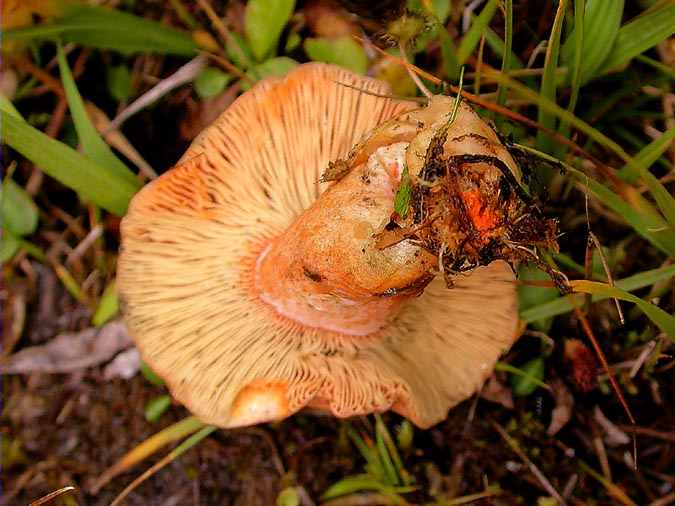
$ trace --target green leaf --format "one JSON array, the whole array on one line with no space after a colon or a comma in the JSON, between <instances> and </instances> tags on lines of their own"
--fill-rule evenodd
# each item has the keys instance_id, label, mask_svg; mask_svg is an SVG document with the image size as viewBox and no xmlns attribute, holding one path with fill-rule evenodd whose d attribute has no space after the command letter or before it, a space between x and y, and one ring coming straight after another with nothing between
<instances>
[{"instance_id":1,"label":"green leaf","mask_svg":"<svg viewBox=\"0 0 675 506\"><path fill-rule=\"evenodd\" d=\"M540 95L556 104L556 72L558 65L560 46L560 39L563 21L565 16L566 0L560 0L558 6L548 42L545 59L544 70L540 90ZM541 108L538 109L538 122L542 125L550 130L554 130L556 125L556 118L552 113ZM546 134L539 130L537 133L537 148L545 152L552 152L553 140Z\"/></svg>"},{"instance_id":2,"label":"green leaf","mask_svg":"<svg viewBox=\"0 0 675 506\"><path fill-rule=\"evenodd\" d=\"M368 59L362 46L356 41L349 36L345 36L333 39L325 38L309 38L304 41L304 47L305 51L311 60L339 65L360 74L365 74L368 66Z\"/></svg>"},{"instance_id":3,"label":"green leaf","mask_svg":"<svg viewBox=\"0 0 675 506\"><path fill-rule=\"evenodd\" d=\"M144 412L146 420L150 422L154 422L158 421L161 416L167 411L171 404L171 397L165 394L154 398L149 401L146 406Z\"/></svg>"},{"instance_id":4,"label":"green leaf","mask_svg":"<svg viewBox=\"0 0 675 506\"><path fill-rule=\"evenodd\" d=\"M34 232L37 226L38 218L38 212L37 207L28 193L13 181L7 178L0 186L0 225L14 234L19 236L28 235Z\"/></svg>"},{"instance_id":5,"label":"green leaf","mask_svg":"<svg viewBox=\"0 0 675 506\"><path fill-rule=\"evenodd\" d=\"M257 60L261 61L276 49L281 32L290 18L295 6L295 0L249 0L245 14L245 31L247 39Z\"/></svg>"},{"instance_id":6,"label":"green leaf","mask_svg":"<svg viewBox=\"0 0 675 506\"><path fill-rule=\"evenodd\" d=\"M399 484L399 479L397 471L391 456L390 456L385 439L384 433L386 429L378 413L376 415L376 444L380 460L381 461L384 473L384 482L388 485L394 486Z\"/></svg>"},{"instance_id":7,"label":"green leaf","mask_svg":"<svg viewBox=\"0 0 675 506\"><path fill-rule=\"evenodd\" d=\"M160 387L165 385L163 379L156 374L144 361L141 365L140 370L143 376L152 384Z\"/></svg>"},{"instance_id":8,"label":"green leaf","mask_svg":"<svg viewBox=\"0 0 675 506\"><path fill-rule=\"evenodd\" d=\"M661 8L651 11L636 18L627 23L619 29L611 51L599 70L599 74L607 72L627 62L631 59L675 34L675 4L669 3Z\"/></svg>"},{"instance_id":9,"label":"green leaf","mask_svg":"<svg viewBox=\"0 0 675 506\"><path fill-rule=\"evenodd\" d=\"M407 165L405 165L401 175L401 182L395 196L394 205L394 210L400 217L405 218L408 212L411 197L412 189L411 179L409 173Z\"/></svg>"},{"instance_id":10,"label":"green leaf","mask_svg":"<svg viewBox=\"0 0 675 506\"><path fill-rule=\"evenodd\" d=\"M675 225L675 199L665 188L661 182L643 167L637 165L630 155L617 143L570 112L563 109L554 102L536 93L521 83L488 67L484 72L498 83L504 82L519 95L530 100L546 111L567 122L618 156L626 163L634 167L639 171L661 211L670 224L671 230ZM652 205L634 190L632 196L634 207L647 212L652 212Z\"/></svg>"},{"instance_id":11,"label":"green leaf","mask_svg":"<svg viewBox=\"0 0 675 506\"><path fill-rule=\"evenodd\" d=\"M510 378L513 394L517 396L527 396L534 392L543 382L545 366L544 360L541 356L527 362L519 367L513 367L520 372L516 373L512 370L510 372L514 373Z\"/></svg>"},{"instance_id":12,"label":"green leaf","mask_svg":"<svg viewBox=\"0 0 675 506\"><path fill-rule=\"evenodd\" d=\"M583 295L566 296L559 297L552 301L540 304L521 311L520 314L520 319L526 322L530 322L570 312L574 309L574 304L581 305L583 302ZM667 280L675 275L675 266L669 266L642 272L615 282L616 287L621 289L627 292L647 287L661 281ZM591 297L593 302L605 300L610 297L605 294L596 294Z\"/></svg>"},{"instance_id":13,"label":"green leaf","mask_svg":"<svg viewBox=\"0 0 675 506\"><path fill-rule=\"evenodd\" d=\"M82 5L66 7L65 14L52 23L17 29L4 31L3 36L4 41L19 40L27 41L34 40L53 40L60 39L66 42L72 42L91 47L114 50L127 54L139 52L151 52L189 56L194 56L197 50L197 45L188 33L165 26L159 23L130 14L102 7Z\"/></svg>"},{"instance_id":14,"label":"green leaf","mask_svg":"<svg viewBox=\"0 0 675 506\"><path fill-rule=\"evenodd\" d=\"M300 506L301 502L297 487L287 487L281 491L277 497L276 506Z\"/></svg>"},{"instance_id":15,"label":"green leaf","mask_svg":"<svg viewBox=\"0 0 675 506\"><path fill-rule=\"evenodd\" d=\"M105 289L102 295L97 308L92 319L92 324L96 327L100 327L119 313L119 302L117 294L115 281L112 281Z\"/></svg>"},{"instance_id":16,"label":"green leaf","mask_svg":"<svg viewBox=\"0 0 675 506\"><path fill-rule=\"evenodd\" d=\"M637 154L633 158L634 164L642 167L647 170L666 152L675 140L675 127L665 132L646 146ZM631 182L635 181L639 176L639 172L632 165L625 165L616 173L625 180Z\"/></svg>"},{"instance_id":17,"label":"green leaf","mask_svg":"<svg viewBox=\"0 0 675 506\"><path fill-rule=\"evenodd\" d=\"M65 145L53 139L10 114L4 114L1 124L1 135L6 144L40 167L44 172L80 194L85 200L89 200L109 211L120 216L124 215L130 200L138 186L113 175L107 170Z\"/></svg>"},{"instance_id":18,"label":"green leaf","mask_svg":"<svg viewBox=\"0 0 675 506\"><path fill-rule=\"evenodd\" d=\"M84 152L89 158L98 164L112 176L124 181L133 186L140 188L141 184L130 170L112 152L106 142L102 139L92 123L87 113L83 102L75 83L62 48L59 42L57 46L57 55L62 82L75 127Z\"/></svg>"},{"instance_id":19,"label":"green leaf","mask_svg":"<svg viewBox=\"0 0 675 506\"><path fill-rule=\"evenodd\" d=\"M194 81L194 88L196 92L201 99L206 99L214 97L223 92L228 83L232 80L232 76L214 67L208 67L201 71Z\"/></svg>"},{"instance_id":20,"label":"green leaf","mask_svg":"<svg viewBox=\"0 0 675 506\"><path fill-rule=\"evenodd\" d=\"M508 74L511 68L512 58L511 59L512 49L513 27L513 4L512 0L505 0L504 4L505 22L505 37L504 46L502 52L502 60L501 73ZM504 105L507 95L507 86L499 84L496 103L499 105Z\"/></svg>"},{"instance_id":21,"label":"green leaf","mask_svg":"<svg viewBox=\"0 0 675 506\"><path fill-rule=\"evenodd\" d=\"M675 318L657 306L641 299L620 288L610 286L609 284L585 280L578 280L569 282L575 292L581 292L605 297L606 298L614 298L635 303L643 312L655 324L668 336L675 342Z\"/></svg>"},{"instance_id":22,"label":"green leaf","mask_svg":"<svg viewBox=\"0 0 675 506\"><path fill-rule=\"evenodd\" d=\"M551 287L544 288L525 284L520 284L517 289L519 304L519 310L522 312L530 308L545 302L556 299L559 295L559 291L555 288ZM533 265L527 264L522 266L518 270L518 278L522 280L543 281L547 281L551 279L545 272ZM545 320L534 322L538 328L545 331L549 329L550 321Z\"/></svg>"},{"instance_id":23,"label":"green leaf","mask_svg":"<svg viewBox=\"0 0 675 506\"><path fill-rule=\"evenodd\" d=\"M457 59L460 66L464 64L477 46L481 37L490 23L497 10L498 4L498 0L489 0L481 12L473 21L470 28L464 36L457 51Z\"/></svg>"},{"instance_id":24,"label":"green leaf","mask_svg":"<svg viewBox=\"0 0 675 506\"><path fill-rule=\"evenodd\" d=\"M111 66L107 68L106 80L109 93L113 98L119 102L125 102L130 98L133 91L132 80L131 74L128 67L125 65L120 65L116 66Z\"/></svg>"},{"instance_id":25,"label":"green leaf","mask_svg":"<svg viewBox=\"0 0 675 506\"><path fill-rule=\"evenodd\" d=\"M283 57L272 58L248 70L245 74L255 82L270 76L282 77L285 75L298 65L298 62L288 57L282 56ZM246 91L252 87L250 83L242 80L241 85L243 91Z\"/></svg>"},{"instance_id":26,"label":"green leaf","mask_svg":"<svg viewBox=\"0 0 675 506\"><path fill-rule=\"evenodd\" d=\"M581 83L584 84L599 74L598 70L603 64L611 50L618 33L624 9L624 0L587 0L585 10L583 28L583 57L581 65L580 78ZM577 39L575 31L579 28L575 26L562 48L563 61L570 63L574 61L575 47ZM574 75L575 69L571 68L569 75Z\"/></svg>"},{"instance_id":27,"label":"green leaf","mask_svg":"<svg viewBox=\"0 0 675 506\"><path fill-rule=\"evenodd\" d=\"M0 228L0 263L4 263L14 256L19 249L21 243L19 238L4 228Z\"/></svg>"},{"instance_id":28,"label":"green leaf","mask_svg":"<svg viewBox=\"0 0 675 506\"><path fill-rule=\"evenodd\" d=\"M332 485L322 494L321 499L325 501L338 497L357 492L366 491L378 491L385 494L394 496L400 500L398 494L411 492L417 489L411 486L392 487L384 484L367 475L357 475L344 478Z\"/></svg>"}]
</instances>

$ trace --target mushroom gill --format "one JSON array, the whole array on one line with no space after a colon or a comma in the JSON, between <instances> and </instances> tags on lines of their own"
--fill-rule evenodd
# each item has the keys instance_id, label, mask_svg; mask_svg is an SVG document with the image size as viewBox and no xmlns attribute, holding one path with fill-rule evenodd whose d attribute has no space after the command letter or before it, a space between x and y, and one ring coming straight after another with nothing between
<instances>
[{"instance_id":1,"label":"mushroom gill","mask_svg":"<svg viewBox=\"0 0 675 506\"><path fill-rule=\"evenodd\" d=\"M517 199L503 199L500 193L520 180L518 168L491 128L466 105L451 119L454 99L436 96L427 107L414 109L412 103L381 97L389 91L385 84L324 64L304 64L282 79L267 79L242 96L194 141L177 166L143 189L132 202L122 225L122 246L118 267L118 285L126 320L145 361L165 379L173 395L205 422L229 428L280 419L309 406L343 417L393 409L423 428L443 420L449 408L473 394L490 374L497 359L516 340L517 314L514 275L506 260L513 262L511 221L526 215ZM409 213L395 212L394 201L405 171L420 184L413 187ZM333 183L319 183L328 166L341 168Z\"/></svg>"}]
</instances>

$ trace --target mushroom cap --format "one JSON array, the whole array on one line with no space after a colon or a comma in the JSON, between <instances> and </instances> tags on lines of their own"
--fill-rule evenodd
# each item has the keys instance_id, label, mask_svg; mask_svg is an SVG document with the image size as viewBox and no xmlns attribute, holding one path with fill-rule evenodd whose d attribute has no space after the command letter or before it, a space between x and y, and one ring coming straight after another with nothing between
<instances>
[{"instance_id":1,"label":"mushroom cap","mask_svg":"<svg viewBox=\"0 0 675 506\"><path fill-rule=\"evenodd\" d=\"M389 91L387 85L330 65L312 63L297 67L284 78L265 79L235 101L214 124L197 137L178 165L142 189L134 198L122 223L122 245L118 265L118 287L125 319L144 360L165 380L173 395L204 422L224 427L235 427L285 418L305 407L321 408L341 418L392 409L424 428L443 420L449 408L473 394L491 373L497 358L516 340L517 308L513 273L505 262L496 262L457 279L453 289L447 289L442 278L433 280L421 296L408 302L390 324L375 333L356 337L301 325L277 313L253 290L255 265L265 242L280 235L315 200L327 185L317 182L329 161L344 158L366 133L385 121L411 109L411 104L368 94L340 83L383 95Z\"/></svg>"}]
</instances>

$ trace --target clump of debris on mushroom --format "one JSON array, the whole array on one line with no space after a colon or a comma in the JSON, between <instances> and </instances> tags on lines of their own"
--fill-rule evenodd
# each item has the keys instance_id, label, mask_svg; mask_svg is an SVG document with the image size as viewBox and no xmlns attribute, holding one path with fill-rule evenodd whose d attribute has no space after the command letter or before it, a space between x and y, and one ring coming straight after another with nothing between
<instances>
[{"instance_id":1,"label":"clump of debris on mushroom","mask_svg":"<svg viewBox=\"0 0 675 506\"><path fill-rule=\"evenodd\" d=\"M424 428L443 420L449 408L475 393L492 371L497 358L517 339L516 290L512 266L536 245L554 246L555 225L529 208L518 167L493 130L468 107L450 97L434 96L426 107L386 97L387 85L329 65L306 63L283 78L267 78L241 97L196 139L177 166L143 189L134 199L123 222L118 282L126 320L145 361L167 382L173 395L205 422L228 428L282 419L304 408L315 408L342 417L394 410Z\"/></svg>"}]
</instances>

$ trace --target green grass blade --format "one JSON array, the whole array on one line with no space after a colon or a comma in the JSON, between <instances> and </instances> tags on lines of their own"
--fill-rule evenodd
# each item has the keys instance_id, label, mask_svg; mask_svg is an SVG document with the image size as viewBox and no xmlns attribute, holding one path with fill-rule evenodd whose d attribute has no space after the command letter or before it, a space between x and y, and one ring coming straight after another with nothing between
<instances>
[{"instance_id":1,"label":"green grass blade","mask_svg":"<svg viewBox=\"0 0 675 506\"><path fill-rule=\"evenodd\" d=\"M38 223L38 212L37 207L33 200L28 193L11 179L6 178L0 186L0 226L18 236L28 235L34 232Z\"/></svg>"},{"instance_id":2,"label":"green grass blade","mask_svg":"<svg viewBox=\"0 0 675 506\"><path fill-rule=\"evenodd\" d=\"M498 55L505 55L505 43L493 30L487 27L484 33L487 44L494 53ZM510 60L509 64L511 69L520 69L524 68L523 63L512 50L510 53Z\"/></svg>"},{"instance_id":3,"label":"green grass blade","mask_svg":"<svg viewBox=\"0 0 675 506\"><path fill-rule=\"evenodd\" d=\"M675 4L670 3L659 9L653 10L630 21L620 28L610 54L603 63L598 73L605 73L627 62L631 59L675 34Z\"/></svg>"},{"instance_id":4,"label":"green grass blade","mask_svg":"<svg viewBox=\"0 0 675 506\"><path fill-rule=\"evenodd\" d=\"M583 280L577 280L570 283L574 291L594 295L599 295L608 298L614 298L635 303L651 321L670 337L675 343L675 318L657 306L629 293L617 287L613 287L608 284L593 281Z\"/></svg>"},{"instance_id":5,"label":"green grass blade","mask_svg":"<svg viewBox=\"0 0 675 506\"><path fill-rule=\"evenodd\" d=\"M54 40L60 38L67 42L74 42L85 46L119 51L124 53L147 52L193 56L197 50L197 45L188 33L165 26L157 22L123 12L96 6L76 5L66 8L64 15L52 23L4 31L3 36L4 41L45 39Z\"/></svg>"},{"instance_id":6,"label":"green grass blade","mask_svg":"<svg viewBox=\"0 0 675 506\"><path fill-rule=\"evenodd\" d=\"M511 69L512 61L511 57L512 51L513 27L513 0L505 0L504 5L505 29L505 39L502 54L502 58L501 73L508 74ZM507 95L507 86L500 84L498 88L497 97L496 101L498 105L504 105Z\"/></svg>"},{"instance_id":7,"label":"green grass blade","mask_svg":"<svg viewBox=\"0 0 675 506\"><path fill-rule=\"evenodd\" d=\"M484 72L499 83L504 82L519 95L537 104L539 108L567 122L596 142L617 155L627 164L635 168L643 178L659 208L668 221L671 228L675 227L675 199L656 178L650 172L640 165L635 163L632 157L617 143L570 112L563 109L554 102L536 93L521 83L488 67ZM647 202L636 197L636 203L646 210L650 207Z\"/></svg>"},{"instance_id":8,"label":"green grass blade","mask_svg":"<svg viewBox=\"0 0 675 506\"><path fill-rule=\"evenodd\" d=\"M570 113L574 112L578 98L581 85L581 69L583 58L583 41L584 29L577 29L572 33L574 50L573 59L571 62L571 76L570 97L567 108ZM584 27L584 22L585 0L574 0L574 27ZM561 134L568 138L570 137L570 130L569 123L563 120L560 124L559 130ZM562 147L556 152L560 156L564 154L566 148Z\"/></svg>"},{"instance_id":9,"label":"green grass blade","mask_svg":"<svg viewBox=\"0 0 675 506\"><path fill-rule=\"evenodd\" d=\"M551 301L531 307L520 312L520 319L528 323L566 313L571 311L575 308L571 298L572 296L578 305L583 304L584 295L571 295L557 298ZM664 267L646 271L617 281L615 283L616 287L627 292L647 287L659 282L675 276L675 265ZM592 301L596 302L608 299L610 295L597 293L592 296Z\"/></svg>"},{"instance_id":10,"label":"green grass blade","mask_svg":"<svg viewBox=\"0 0 675 506\"><path fill-rule=\"evenodd\" d=\"M383 467L376 450L366 443L362 437L348 424L347 427L347 434L359 451L367 463L367 469L372 476L378 480L383 480L385 475Z\"/></svg>"},{"instance_id":11,"label":"green grass blade","mask_svg":"<svg viewBox=\"0 0 675 506\"><path fill-rule=\"evenodd\" d=\"M60 42L57 46L57 57L63 85L73 121L84 152L88 157L112 175L126 181L140 188L141 184L130 170L113 153L94 127L85 109L84 103L77 88L69 67Z\"/></svg>"},{"instance_id":12,"label":"green grass blade","mask_svg":"<svg viewBox=\"0 0 675 506\"><path fill-rule=\"evenodd\" d=\"M357 475L344 478L329 487L321 496L322 501L325 501L350 494L365 491L378 491L390 496L395 500L403 502L398 494L411 492L417 489L411 486L390 487L366 475Z\"/></svg>"},{"instance_id":13,"label":"green grass blade","mask_svg":"<svg viewBox=\"0 0 675 506\"><path fill-rule=\"evenodd\" d=\"M596 76L598 70L609 55L619 30L624 8L624 0L597 0L587 2L584 15L583 34L583 58L581 68L581 83L584 84ZM573 61L576 50L575 45L577 38L574 32L580 27L575 26L573 31L563 46L562 51L563 61L568 62Z\"/></svg>"},{"instance_id":14,"label":"green grass blade","mask_svg":"<svg viewBox=\"0 0 675 506\"><path fill-rule=\"evenodd\" d=\"M640 235L650 242L656 247L671 257L675 257L675 232L668 225L659 214L655 212L649 203L643 201L641 196L633 188L630 195L631 203L625 200L608 188L588 176L581 171L569 165L562 163L568 172L589 190L598 200L611 209L626 221ZM524 151L532 153L550 162L561 163L556 158L523 145L519 145Z\"/></svg>"},{"instance_id":15,"label":"green grass blade","mask_svg":"<svg viewBox=\"0 0 675 506\"><path fill-rule=\"evenodd\" d=\"M650 166L654 164L668 149L675 140L675 128L671 128L665 132L646 146L638 153L633 157L634 163L648 170ZM639 172L631 165L626 165L619 170L617 174L625 180L631 182L636 180L639 176Z\"/></svg>"},{"instance_id":16,"label":"green grass blade","mask_svg":"<svg viewBox=\"0 0 675 506\"><path fill-rule=\"evenodd\" d=\"M637 55L636 58L639 61L654 68L666 76L675 81L675 69L672 68L662 63L651 58L647 57L643 55Z\"/></svg>"},{"instance_id":17,"label":"green grass blade","mask_svg":"<svg viewBox=\"0 0 675 506\"><path fill-rule=\"evenodd\" d=\"M11 147L38 166L47 174L80 194L84 199L92 201L107 210L120 216L125 214L129 201L137 189L135 185L112 175L100 166L64 144L49 137L11 114L3 114L1 133L3 140Z\"/></svg>"},{"instance_id":18,"label":"green grass blade","mask_svg":"<svg viewBox=\"0 0 675 506\"><path fill-rule=\"evenodd\" d=\"M384 434L387 430L378 413L375 415L376 425L376 444L380 460L382 464L384 472L384 480L386 484L394 486L400 484L400 479L393 461L386 444Z\"/></svg>"},{"instance_id":19,"label":"green grass blade","mask_svg":"<svg viewBox=\"0 0 675 506\"><path fill-rule=\"evenodd\" d=\"M439 24L438 31L439 42L441 46L441 51L443 63L443 69L447 77L451 80L455 80L459 74L461 65L460 65L458 60L457 49L452 39L444 26Z\"/></svg>"},{"instance_id":20,"label":"green grass blade","mask_svg":"<svg viewBox=\"0 0 675 506\"><path fill-rule=\"evenodd\" d=\"M560 0L556 13L548 42L540 91L540 95L553 102L556 103L556 73L559 57L561 35L567 0ZM556 122L555 116L550 112L540 107L538 111L538 122L550 130L555 130ZM553 140L548 135L541 131L537 131L537 145L539 149L545 152L552 152Z\"/></svg>"},{"instance_id":21,"label":"green grass blade","mask_svg":"<svg viewBox=\"0 0 675 506\"><path fill-rule=\"evenodd\" d=\"M491 21L497 10L498 4L498 0L489 0L479 15L474 19L470 28L464 36L457 50L457 60L460 66L464 64L475 49L487 27Z\"/></svg>"}]
</instances>

